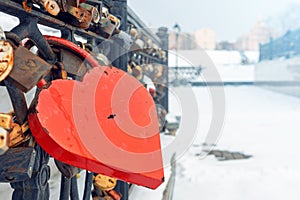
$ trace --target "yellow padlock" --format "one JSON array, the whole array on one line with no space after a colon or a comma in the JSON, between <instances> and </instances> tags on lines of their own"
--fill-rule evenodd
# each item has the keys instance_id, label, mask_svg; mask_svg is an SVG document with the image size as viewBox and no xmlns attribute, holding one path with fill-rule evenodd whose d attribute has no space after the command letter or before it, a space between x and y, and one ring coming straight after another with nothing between
<instances>
[{"instance_id":1,"label":"yellow padlock","mask_svg":"<svg viewBox=\"0 0 300 200\"><path fill-rule=\"evenodd\" d=\"M2 128L0 128L0 155L2 155L10 148L8 147L9 139L8 134L6 130Z\"/></svg>"},{"instance_id":2,"label":"yellow padlock","mask_svg":"<svg viewBox=\"0 0 300 200\"><path fill-rule=\"evenodd\" d=\"M10 43L5 40L1 40L0 43L0 50L1 48L0 55L0 81L4 80L10 73L12 71L13 67L14 60L13 48Z\"/></svg>"},{"instance_id":3,"label":"yellow padlock","mask_svg":"<svg viewBox=\"0 0 300 200\"><path fill-rule=\"evenodd\" d=\"M12 120L13 116L8 114L0 113L0 127L1 127L5 129L11 129L12 125Z\"/></svg>"},{"instance_id":4,"label":"yellow padlock","mask_svg":"<svg viewBox=\"0 0 300 200\"><path fill-rule=\"evenodd\" d=\"M117 180L114 178L109 177L104 175L99 174L95 176L94 177L94 186L98 189L102 190L103 191L108 191L114 189L114 188L116 185L117 184Z\"/></svg>"}]
</instances>

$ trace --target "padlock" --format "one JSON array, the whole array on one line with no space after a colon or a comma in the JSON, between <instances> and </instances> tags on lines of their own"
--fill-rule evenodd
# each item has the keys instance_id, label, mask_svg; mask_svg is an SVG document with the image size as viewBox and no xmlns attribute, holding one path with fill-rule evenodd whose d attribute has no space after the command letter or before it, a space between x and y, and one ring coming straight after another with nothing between
<instances>
[{"instance_id":1,"label":"padlock","mask_svg":"<svg viewBox=\"0 0 300 200\"><path fill-rule=\"evenodd\" d=\"M34 0L34 2L38 4L43 7L44 7L45 10L52 15L57 16L60 11L60 8L58 4L55 0Z\"/></svg>"},{"instance_id":2,"label":"padlock","mask_svg":"<svg viewBox=\"0 0 300 200\"><path fill-rule=\"evenodd\" d=\"M35 164L36 154L37 156L37 154L33 147L19 147L15 148L9 148L4 155L0 156L0 173L0 182L19 182L30 179L34 170L35 166L39 166Z\"/></svg>"},{"instance_id":3,"label":"padlock","mask_svg":"<svg viewBox=\"0 0 300 200\"><path fill-rule=\"evenodd\" d=\"M60 11L60 9L56 1L52 0L45 0L43 3L44 8L49 12L47 13L49 13L54 16L57 16Z\"/></svg>"},{"instance_id":4,"label":"padlock","mask_svg":"<svg viewBox=\"0 0 300 200\"><path fill-rule=\"evenodd\" d=\"M111 14L109 14L108 18L111 22L111 24L112 24L117 28L115 29L119 29L119 28L121 24L120 25L120 20L115 16Z\"/></svg>"},{"instance_id":5,"label":"padlock","mask_svg":"<svg viewBox=\"0 0 300 200\"><path fill-rule=\"evenodd\" d=\"M92 13L83 7L79 6L78 8L76 7L70 6L68 9L68 13L72 15L74 18L75 19L69 22L75 26L85 29L89 28L90 25L93 19Z\"/></svg>"},{"instance_id":6,"label":"padlock","mask_svg":"<svg viewBox=\"0 0 300 200\"><path fill-rule=\"evenodd\" d=\"M13 116L9 114L0 113L0 127L6 129L11 129L12 125L12 120Z\"/></svg>"},{"instance_id":7,"label":"padlock","mask_svg":"<svg viewBox=\"0 0 300 200\"><path fill-rule=\"evenodd\" d=\"M134 65L132 68L132 74L137 80L141 80L143 78L143 74L142 69L139 65Z\"/></svg>"},{"instance_id":8,"label":"padlock","mask_svg":"<svg viewBox=\"0 0 300 200\"><path fill-rule=\"evenodd\" d=\"M9 144L9 140L8 133L4 128L0 127L0 155L2 155L9 149L8 144Z\"/></svg>"},{"instance_id":9,"label":"padlock","mask_svg":"<svg viewBox=\"0 0 300 200\"><path fill-rule=\"evenodd\" d=\"M108 8L104 7L102 7L101 12L101 16L104 18L108 18L109 14L109 12Z\"/></svg>"},{"instance_id":10,"label":"padlock","mask_svg":"<svg viewBox=\"0 0 300 200\"><path fill-rule=\"evenodd\" d=\"M81 2L79 1L81 0L67 0L67 4L71 6L78 7Z\"/></svg>"},{"instance_id":11,"label":"padlock","mask_svg":"<svg viewBox=\"0 0 300 200\"><path fill-rule=\"evenodd\" d=\"M162 50L161 51L161 59L164 61L162 62L166 62L167 56L167 55L166 51Z\"/></svg>"},{"instance_id":12,"label":"padlock","mask_svg":"<svg viewBox=\"0 0 300 200\"><path fill-rule=\"evenodd\" d=\"M92 53L93 57L94 56L101 66L107 66L111 65L111 63L107 57L103 54L99 53Z\"/></svg>"},{"instance_id":13,"label":"padlock","mask_svg":"<svg viewBox=\"0 0 300 200\"><path fill-rule=\"evenodd\" d=\"M24 9L25 10L28 12L31 12L32 10L32 6L28 4L27 0L23 0L22 2L22 6Z\"/></svg>"},{"instance_id":14,"label":"padlock","mask_svg":"<svg viewBox=\"0 0 300 200\"><path fill-rule=\"evenodd\" d=\"M83 3L79 5L81 6L80 7L85 9L90 12L90 13L92 17L92 22L94 23L98 23L100 20L100 14L97 8L89 4Z\"/></svg>"},{"instance_id":15,"label":"padlock","mask_svg":"<svg viewBox=\"0 0 300 200\"><path fill-rule=\"evenodd\" d=\"M138 33L137 29L133 28L130 29L130 34L133 40L135 40L137 38L138 34Z\"/></svg>"},{"instance_id":16,"label":"padlock","mask_svg":"<svg viewBox=\"0 0 300 200\"><path fill-rule=\"evenodd\" d=\"M18 88L24 92L27 92L34 87L38 83L41 78L51 70L52 66L48 63L38 56L34 54L24 47L20 46L18 48L14 50L14 66L9 76L11 78L14 80L15 84Z\"/></svg>"},{"instance_id":17,"label":"padlock","mask_svg":"<svg viewBox=\"0 0 300 200\"><path fill-rule=\"evenodd\" d=\"M145 43L140 39L136 39L133 43L132 47L131 48L132 51L136 51L143 50L145 46Z\"/></svg>"},{"instance_id":18,"label":"padlock","mask_svg":"<svg viewBox=\"0 0 300 200\"><path fill-rule=\"evenodd\" d=\"M147 39L146 42L146 46L145 50L148 54L152 54L154 50L154 44L152 40L151 39Z\"/></svg>"},{"instance_id":19,"label":"padlock","mask_svg":"<svg viewBox=\"0 0 300 200\"><path fill-rule=\"evenodd\" d=\"M1 27L0 28L0 82L6 78L11 72L13 68L14 62L14 57L13 48L11 44L7 41L4 33Z\"/></svg>"},{"instance_id":20,"label":"padlock","mask_svg":"<svg viewBox=\"0 0 300 200\"><path fill-rule=\"evenodd\" d=\"M27 122L26 121L23 125L15 124L17 123L12 123L12 127L9 133L9 145L8 143L9 148L15 147L27 141L29 141L30 137L30 135L25 133L29 128L29 126Z\"/></svg>"},{"instance_id":21,"label":"padlock","mask_svg":"<svg viewBox=\"0 0 300 200\"><path fill-rule=\"evenodd\" d=\"M57 0L57 2L59 6L59 7L61 10L61 12L67 12L69 4L68 4L67 0Z\"/></svg>"},{"instance_id":22,"label":"padlock","mask_svg":"<svg viewBox=\"0 0 300 200\"><path fill-rule=\"evenodd\" d=\"M98 189L104 191L108 191L114 189L117 183L117 180L115 178L111 178L111 177L100 174L96 174L98 175L94 176L94 186Z\"/></svg>"},{"instance_id":23,"label":"padlock","mask_svg":"<svg viewBox=\"0 0 300 200\"><path fill-rule=\"evenodd\" d=\"M100 29L98 30L99 34L103 36L103 37L108 39L112 36L115 31L115 30L119 29L120 25L120 20L116 17L115 16L108 13L108 10L102 8L102 17L99 23L100 23Z\"/></svg>"}]
</instances>

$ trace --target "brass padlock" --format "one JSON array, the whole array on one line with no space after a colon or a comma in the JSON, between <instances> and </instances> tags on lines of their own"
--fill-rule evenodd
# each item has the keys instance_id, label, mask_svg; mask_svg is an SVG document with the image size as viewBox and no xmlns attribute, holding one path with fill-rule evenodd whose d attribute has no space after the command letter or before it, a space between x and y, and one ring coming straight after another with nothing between
<instances>
[{"instance_id":1,"label":"brass padlock","mask_svg":"<svg viewBox=\"0 0 300 200\"><path fill-rule=\"evenodd\" d=\"M136 39L133 43L132 47L131 45L131 50L134 51L139 51L144 49L145 45L145 43L140 39Z\"/></svg>"},{"instance_id":2,"label":"brass padlock","mask_svg":"<svg viewBox=\"0 0 300 200\"><path fill-rule=\"evenodd\" d=\"M94 177L94 186L98 189L102 190L103 191L108 191L114 189L117 183L117 180L114 178L109 177L104 175L98 174L95 176Z\"/></svg>"},{"instance_id":3,"label":"brass padlock","mask_svg":"<svg viewBox=\"0 0 300 200\"><path fill-rule=\"evenodd\" d=\"M0 113L0 127L6 129L11 129L12 124L12 120L13 116L9 114Z\"/></svg>"},{"instance_id":4,"label":"brass padlock","mask_svg":"<svg viewBox=\"0 0 300 200\"><path fill-rule=\"evenodd\" d=\"M5 34L0 26L0 82L6 78L11 72L13 68L14 61L14 57L13 48L11 44L7 41L6 40Z\"/></svg>"},{"instance_id":5,"label":"brass padlock","mask_svg":"<svg viewBox=\"0 0 300 200\"><path fill-rule=\"evenodd\" d=\"M9 144L9 140L8 133L4 128L0 127L0 155L2 155L9 149L8 144Z\"/></svg>"},{"instance_id":6,"label":"brass padlock","mask_svg":"<svg viewBox=\"0 0 300 200\"><path fill-rule=\"evenodd\" d=\"M27 141L31 138L29 134L24 134L29 128L29 126L27 122L24 123L24 124L20 126L19 124L14 123L13 122L12 127L9 133L9 145L8 143L9 148L15 147Z\"/></svg>"}]
</instances>

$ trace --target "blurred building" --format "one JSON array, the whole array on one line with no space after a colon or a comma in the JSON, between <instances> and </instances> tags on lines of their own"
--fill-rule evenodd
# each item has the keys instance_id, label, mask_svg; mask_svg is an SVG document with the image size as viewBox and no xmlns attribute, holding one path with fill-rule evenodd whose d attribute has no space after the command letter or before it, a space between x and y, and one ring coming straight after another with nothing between
<instances>
[{"instance_id":1,"label":"blurred building","mask_svg":"<svg viewBox=\"0 0 300 200\"><path fill-rule=\"evenodd\" d=\"M208 28L205 28L198 30L193 33L195 38L195 42L196 42L198 48L201 48L207 50L215 50L216 48L216 34L214 30Z\"/></svg>"},{"instance_id":2,"label":"blurred building","mask_svg":"<svg viewBox=\"0 0 300 200\"><path fill-rule=\"evenodd\" d=\"M188 50L195 49L197 45L196 46L195 39L194 35L193 35L189 33L179 33L178 42L178 49L181 50ZM176 34L175 32L171 32L169 35L169 49L171 50L175 50L176 48Z\"/></svg>"},{"instance_id":3,"label":"blurred building","mask_svg":"<svg viewBox=\"0 0 300 200\"><path fill-rule=\"evenodd\" d=\"M249 33L245 34L239 38L238 39L236 43L236 47L237 49L242 51L245 50L255 51L259 51L259 45L262 44L269 42L270 38L274 37L275 35L274 31L270 28L266 26L263 24L261 19L259 19L255 25L251 30Z\"/></svg>"},{"instance_id":4,"label":"blurred building","mask_svg":"<svg viewBox=\"0 0 300 200\"><path fill-rule=\"evenodd\" d=\"M216 48L218 50L227 50L232 51L230 50L235 50L235 45L236 47L235 43L226 41L220 41L222 42L218 42Z\"/></svg>"}]
</instances>

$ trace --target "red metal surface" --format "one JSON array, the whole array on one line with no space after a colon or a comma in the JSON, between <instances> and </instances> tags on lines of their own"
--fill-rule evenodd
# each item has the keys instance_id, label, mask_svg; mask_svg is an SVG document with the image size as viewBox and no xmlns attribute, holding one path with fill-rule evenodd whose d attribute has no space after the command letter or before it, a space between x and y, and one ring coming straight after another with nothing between
<instances>
[{"instance_id":1,"label":"red metal surface","mask_svg":"<svg viewBox=\"0 0 300 200\"><path fill-rule=\"evenodd\" d=\"M110 190L109 192L108 190L108 194L115 200L121 200L121 196L115 191L114 190Z\"/></svg>"},{"instance_id":2,"label":"red metal surface","mask_svg":"<svg viewBox=\"0 0 300 200\"><path fill-rule=\"evenodd\" d=\"M43 87L47 84L46 80L45 79L41 79L37 84L37 87L41 89Z\"/></svg>"},{"instance_id":3,"label":"red metal surface","mask_svg":"<svg viewBox=\"0 0 300 200\"><path fill-rule=\"evenodd\" d=\"M83 55L94 68L87 73L82 82L70 80L55 80L48 89L43 89L38 98L38 103L36 107L36 112L29 115L29 122L31 130L37 141L51 156L65 163L126 181L151 188L157 188L163 181L163 171L161 151L157 117L154 103L152 98L145 88L135 79L124 72L113 67L100 67L97 62L87 53L83 50L69 42L59 38L48 37L48 39L66 46L78 54Z\"/></svg>"}]
</instances>

